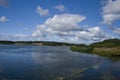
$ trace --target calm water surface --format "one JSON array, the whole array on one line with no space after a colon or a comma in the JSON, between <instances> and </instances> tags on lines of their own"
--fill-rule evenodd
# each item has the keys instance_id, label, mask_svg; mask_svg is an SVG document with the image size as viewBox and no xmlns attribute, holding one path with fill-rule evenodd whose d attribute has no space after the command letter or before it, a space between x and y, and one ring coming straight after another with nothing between
<instances>
[{"instance_id":1,"label":"calm water surface","mask_svg":"<svg viewBox=\"0 0 120 80\"><path fill-rule=\"evenodd\" d=\"M62 80L63 77L66 80L120 80L120 62L119 60L115 61L96 55L86 54L81 53L73 52L69 50L69 47L65 47L55 46L56 47L48 46L25 46L7 45L0 45L0 80Z\"/></svg>"}]
</instances>

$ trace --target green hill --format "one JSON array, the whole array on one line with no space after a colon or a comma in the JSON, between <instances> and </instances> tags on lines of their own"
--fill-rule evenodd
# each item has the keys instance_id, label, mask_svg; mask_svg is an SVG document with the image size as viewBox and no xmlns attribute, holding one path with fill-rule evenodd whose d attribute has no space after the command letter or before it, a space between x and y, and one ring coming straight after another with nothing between
<instances>
[{"instance_id":1,"label":"green hill","mask_svg":"<svg viewBox=\"0 0 120 80\"><path fill-rule=\"evenodd\" d=\"M95 47L102 48L100 47L109 48L120 46L120 39L107 39L109 40L105 40L101 42L94 43L88 46L93 47Z\"/></svg>"},{"instance_id":2,"label":"green hill","mask_svg":"<svg viewBox=\"0 0 120 80\"><path fill-rule=\"evenodd\" d=\"M93 43L87 46L88 45L84 46L79 45L81 46L78 45L76 46L73 46L70 48L72 51L81 52L87 53L96 54L103 56L112 57L120 57L120 39L107 39L109 40L105 40L101 42Z\"/></svg>"}]
</instances>

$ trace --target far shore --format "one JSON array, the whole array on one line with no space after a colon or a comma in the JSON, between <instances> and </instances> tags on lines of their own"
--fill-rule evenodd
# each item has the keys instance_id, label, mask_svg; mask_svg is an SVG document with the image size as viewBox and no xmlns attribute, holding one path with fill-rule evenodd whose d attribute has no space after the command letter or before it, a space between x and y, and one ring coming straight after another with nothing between
<instances>
[{"instance_id":1,"label":"far shore","mask_svg":"<svg viewBox=\"0 0 120 80\"><path fill-rule=\"evenodd\" d=\"M89 45L83 44L73 44L61 42L55 42L41 41L0 41L0 44L8 44L21 45L25 45L40 46L70 46L70 50L72 51L85 53L96 54L107 57L115 57L120 58L120 39L107 39L109 40L105 40L101 42L93 43Z\"/></svg>"}]
</instances>

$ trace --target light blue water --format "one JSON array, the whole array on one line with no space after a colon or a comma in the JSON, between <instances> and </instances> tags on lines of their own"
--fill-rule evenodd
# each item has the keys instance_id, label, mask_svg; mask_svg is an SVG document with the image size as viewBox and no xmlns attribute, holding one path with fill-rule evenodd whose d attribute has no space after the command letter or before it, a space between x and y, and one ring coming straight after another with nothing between
<instances>
[{"instance_id":1,"label":"light blue water","mask_svg":"<svg viewBox=\"0 0 120 80\"><path fill-rule=\"evenodd\" d=\"M64 80L120 80L120 61L113 61L109 59L95 55L81 53L73 52L69 50L69 47L57 46L25 46L7 45L0 45L0 80L59 80L62 78L67 78ZM70 77L71 75L75 75L71 77ZM79 73L80 72L82 73ZM80 74L77 74L78 73Z\"/></svg>"}]
</instances>

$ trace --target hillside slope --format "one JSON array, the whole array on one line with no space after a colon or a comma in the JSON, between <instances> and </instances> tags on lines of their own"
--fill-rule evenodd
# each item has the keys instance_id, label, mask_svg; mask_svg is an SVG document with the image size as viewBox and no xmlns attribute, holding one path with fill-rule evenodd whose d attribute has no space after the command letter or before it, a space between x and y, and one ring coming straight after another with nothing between
<instances>
[{"instance_id":1,"label":"hillside slope","mask_svg":"<svg viewBox=\"0 0 120 80\"><path fill-rule=\"evenodd\" d=\"M109 40L104 40L104 41L91 44L87 46L88 45L84 46L82 46L76 45L78 46L73 46L70 48L72 51L81 52L87 53L96 54L109 57L120 57L120 39L107 39Z\"/></svg>"}]
</instances>

